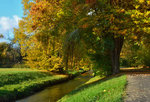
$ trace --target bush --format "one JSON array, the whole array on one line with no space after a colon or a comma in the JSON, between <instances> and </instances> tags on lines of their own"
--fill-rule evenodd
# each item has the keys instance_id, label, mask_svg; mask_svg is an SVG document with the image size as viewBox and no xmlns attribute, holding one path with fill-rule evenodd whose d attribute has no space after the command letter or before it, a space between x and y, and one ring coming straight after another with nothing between
<instances>
[{"instance_id":1,"label":"bush","mask_svg":"<svg viewBox=\"0 0 150 102\"><path fill-rule=\"evenodd\" d=\"M127 59L121 58L120 59L120 66L122 66L129 67L130 65Z\"/></svg>"},{"instance_id":2,"label":"bush","mask_svg":"<svg viewBox=\"0 0 150 102\"><path fill-rule=\"evenodd\" d=\"M143 46L141 50L142 51L137 52L139 53L138 56L138 57L143 65L148 66L150 66L150 49L146 47Z\"/></svg>"},{"instance_id":3,"label":"bush","mask_svg":"<svg viewBox=\"0 0 150 102\"><path fill-rule=\"evenodd\" d=\"M136 67L142 64L141 63L141 62L138 56L138 51L140 51L141 50L139 45L136 44L132 42L127 42L129 41L125 42L124 46L123 47L120 60L120 64L121 66L130 67Z\"/></svg>"},{"instance_id":4,"label":"bush","mask_svg":"<svg viewBox=\"0 0 150 102\"><path fill-rule=\"evenodd\" d=\"M18 63L16 64L15 64L11 67L14 68L28 68L30 67L24 64Z\"/></svg>"}]
</instances>

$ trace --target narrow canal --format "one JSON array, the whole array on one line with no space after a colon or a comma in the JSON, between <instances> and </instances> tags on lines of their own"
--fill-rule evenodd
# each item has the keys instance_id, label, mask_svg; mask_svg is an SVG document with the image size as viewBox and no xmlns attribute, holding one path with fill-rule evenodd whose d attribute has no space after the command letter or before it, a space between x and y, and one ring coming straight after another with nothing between
<instances>
[{"instance_id":1,"label":"narrow canal","mask_svg":"<svg viewBox=\"0 0 150 102\"><path fill-rule=\"evenodd\" d=\"M66 82L52 86L47 88L42 91L35 94L24 99L16 101L17 102L55 102L65 95L78 87L89 80L92 76L92 73L91 72L87 72L79 76L74 79L67 82Z\"/></svg>"}]
</instances>

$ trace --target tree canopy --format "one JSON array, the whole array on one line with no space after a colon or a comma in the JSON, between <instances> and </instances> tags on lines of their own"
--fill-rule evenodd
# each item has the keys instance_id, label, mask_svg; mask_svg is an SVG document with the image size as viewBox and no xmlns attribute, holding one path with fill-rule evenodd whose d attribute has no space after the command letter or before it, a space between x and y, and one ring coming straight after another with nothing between
<instances>
[{"instance_id":1,"label":"tree canopy","mask_svg":"<svg viewBox=\"0 0 150 102\"><path fill-rule=\"evenodd\" d=\"M72 69L87 68L93 67L93 70L95 70L95 73L107 74L115 74L119 72L120 62L119 64L120 55L123 45L126 40L132 41L138 45L140 45L144 43L149 44L148 40L150 32L149 29L149 23L150 7L149 9L150 2L146 0L83 0L23 0L22 2L24 5L24 17L19 24L19 28L14 30L15 36L15 41L20 44L22 53L26 62L30 67L39 68L45 68L49 70L54 70L61 67L66 69L71 68Z\"/></svg>"}]
</instances>

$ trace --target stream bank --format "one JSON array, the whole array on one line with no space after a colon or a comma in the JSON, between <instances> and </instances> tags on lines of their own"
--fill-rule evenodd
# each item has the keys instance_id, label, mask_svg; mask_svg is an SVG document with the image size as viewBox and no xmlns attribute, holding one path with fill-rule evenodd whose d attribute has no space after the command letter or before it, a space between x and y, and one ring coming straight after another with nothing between
<instances>
[{"instance_id":1,"label":"stream bank","mask_svg":"<svg viewBox=\"0 0 150 102\"><path fill-rule=\"evenodd\" d=\"M51 86L47 88L42 91L35 94L26 98L16 101L17 102L55 102L65 95L67 94L78 87L86 82L91 79L92 75L93 74L89 72L85 72L87 73L82 73L84 74L80 75L73 79L66 82L62 83L52 86Z\"/></svg>"}]
</instances>

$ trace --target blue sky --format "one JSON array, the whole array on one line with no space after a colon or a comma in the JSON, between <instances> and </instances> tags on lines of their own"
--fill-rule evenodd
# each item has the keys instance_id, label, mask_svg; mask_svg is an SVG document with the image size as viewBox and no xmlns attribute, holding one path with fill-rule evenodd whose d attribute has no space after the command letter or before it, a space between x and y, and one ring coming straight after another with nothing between
<instances>
[{"instance_id":1,"label":"blue sky","mask_svg":"<svg viewBox=\"0 0 150 102\"><path fill-rule=\"evenodd\" d=\"M13 37L13 29L14 27L18 27L18 23L19 21L23 16L23 5L21 3L22 0L1 0L0 3L0 34L3 34L5 37L6 39L9 35L9 37ZM4 39L0 39L0 43L2 41L6 41Z\"/></svg>"}]
</instances>

